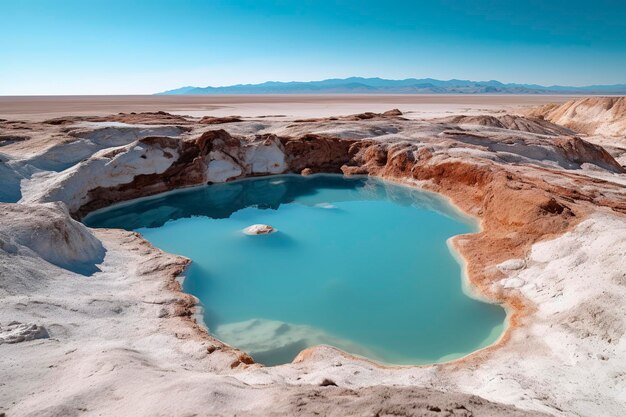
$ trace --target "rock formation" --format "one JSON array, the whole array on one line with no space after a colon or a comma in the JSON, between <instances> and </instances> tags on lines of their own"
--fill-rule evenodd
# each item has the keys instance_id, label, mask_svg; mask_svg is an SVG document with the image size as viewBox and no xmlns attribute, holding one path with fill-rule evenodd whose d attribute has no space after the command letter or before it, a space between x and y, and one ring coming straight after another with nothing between
<instances>
[{"instance_id":1,"label":"rock formation","mask_svg":"<svg viewBox=\"0 0 626 417\"><path fill-rule=\"evenodd\" d=\"M0 322L0 345L4 343L17 343L49 337L48 333L43 327L33 323L27 323L11 322L5 325Z\"/></svg>"},{"instance_id":2,"label":"rock formation","mask_svg":"<svg viewBox=\"0 0 626 417\"><path fill-rule=\"evenodd\" d=\"M484 127L491 127L547 135L569 135L575 133L569 129L539 118L531 119L519 116L512 115L492 116L487 115L471 116L467 116L461 115L438 119L439 122L460 125L472 125Z\"/></svg>"},{"instance_id":3,"label":"rock formation","mask_svg":"<svg viewBox=\"0 0 626 417\"><path fill-rule=\"evenodd\" d=\"M203 117L202 117L198 123L203 124L211 125L215 124L219 124L239 122L243 121L240 117L236 116L219 117L205 116Z\"/></svg>"},{"instance_id":4,"label":"rock formation","mask_svg":"<svg viewBox=\"0 0 626 417\"><path fill-rule=\"evenodd\" d=\"M161 113L124 114L95 118L64 117L43 123L12 121L0 122L0 135L20 135L30 138L4 145L0 157L0 199L13 203L0 204L0 338L22 342L0 344L7 366L0 367L0 381L16 381L9 389L0 383L0 413L7 407L10 415L67 415L83 409L98 413L146 415L188 413L271 415L280 413L348 411L356 413L503 415L622 415L625 406L621 391L626 353L622 339L626 328L624 270L626 195L624 167L601 147L544 120L498 115L486 118L455 117L430 121L406 120L396 112L300 121L240 120L217 126L192 118ZM382 367L324 345L302 351L292 364L265 369L246 354L213 338L194 320L198 301L182 291L177 278L190 261L155 249L134 232L89 229L72 219L114 203L179 188L265 175L322 172L378 176L440 193L481 222L481 232L455 237L451 242L467 263L467 279L480 295L509 306L509 328L498 344L452 363L418 367ZM58 158L76 148L89 150L77 160ZM167 129L146 136L146 129ZM606 112L622 105L616 100ZM177 401L162 402L167 395Z\"/></svg>"},{"instance_id":5,"label":"rock formation","mask_svg":"<svg viewBox=\"0 0 626 417\"><path fill-rule=\"evenodd\" d=\"M561 105L546 105L530 111L527 114L532 117L538 117L551 122L571 129L578 132L590 135L622 136L626 135L626 97L590 97L571 100Z\"/></svg>"},{"instance_id":6,"label":"rock formation","mask_svg":"<svg viewBox=\"0 0 626 417\"><path fill-rule=\"evenodd\" d=\"M105 254L105 250L101 242L94 237L84 225L72 219L62 203L51 203L30 205L0 204L0 216L4 219L0 225L0 249L9 254L39 257L56 266L81 274L91 274L97 270L96 265L103 261ZM26 209L30 215L25 219L22 214Z\"/></svg>"},{"instance_id":7,"label":"rock formation","mask_svg":"<svg viewBox=\"0 0 626 417\"><path fill-rule=\"evenodd\" d=\"M100 116L89 116L75 117L69 116L46 120L42 123L53 125L71 125L80 122L114 122L134 124L154 125L177 124L189 124L194 123L185 116L175 115L161 111L156 112L139 112L121 113L104 117Z\"/></svg>"},{"instance_id":8,"label":"rock formation","mask_svg":"<svg viewBox=\"0 0 626 417\"><path fill-rule=\"evenodd\" d=\"M343 116L323 118L298 119L293 122L300 123L305 123L325 121L350 121L373 120L383 120L388 119L407 120L407 119L400 117L404 114L398 109L393 109L388 111L381 113L368 112Z\"/></svg>"}]
</instances>

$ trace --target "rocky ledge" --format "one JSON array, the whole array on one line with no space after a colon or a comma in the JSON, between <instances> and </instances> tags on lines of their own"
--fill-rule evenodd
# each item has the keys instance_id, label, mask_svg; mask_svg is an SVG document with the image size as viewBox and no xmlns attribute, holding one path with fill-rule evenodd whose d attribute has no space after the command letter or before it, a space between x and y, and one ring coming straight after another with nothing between
<instances>
[{"instance_id":1,"label":"rocky ledge","mask_svg":"<svg viewBox=\"0 0 626 417\"><path fill-rule=\"evenodd\" d=\"M285 413L345 412L383 414L399 410L406 415L539 415L620 415L626 405L621 394L625 369L626 293L626 193L622 146L599 146L596 141L545 119L512 115L456 117L426 121L408 120L396 111L322 119L271 121L263 119L203 120L163 113L123 114L95 119L70 117L40 123L0 121L0 134L29 137L0 147L0 201L0 267L1 287L0 323L24 323L25 338L0 345L7 366L0 368L0 381L17 381L9 388L0 385L0 402L10 415L66 415L82 409L92 413L145 415L197 413L267 415ZM246 354L215 339L195 322L196 299L181 292L177 279L189 261L154 249L136 233L113 230L91 230L76 221L93 210L118 202L183 187L230 181L246 177L287 173L313 174L323 172L377 176L439 192L481 222L481 232L456 237L452 242L467 263L468 279L480 295L505 304L510 310L508 331L496 345L451 363L418 367L383 367L327 347L307 348L291 364L268 369L258 365ZM176 399L164 405L163 396Z\"/></svg>"}]
</instances>

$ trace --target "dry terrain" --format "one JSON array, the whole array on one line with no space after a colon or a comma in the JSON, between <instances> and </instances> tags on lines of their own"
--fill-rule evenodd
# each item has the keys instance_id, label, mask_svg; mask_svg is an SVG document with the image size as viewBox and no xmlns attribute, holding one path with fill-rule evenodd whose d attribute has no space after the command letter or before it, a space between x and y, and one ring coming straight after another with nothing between
<instances>
[{"instance_id":1,"label":"dry terrain","mask_svg":"<svg viewBox=\"0 0 626 417\"><path fill-rule=\"evenodd\" d=\"M158 97L0 98L0 369L0 412L10 416L135 415L326 415L497 416L505 415L623 416L626 409L626 250L626 98L570 99L556 96L504 96ZM440 193L481 222L481 232L456 237L450 242L464 260L470 290L509 309L508 329L496 344L459 360L437 365L396 367L382 366L323 345L305 350L290 364L267 368L255 363L247 354L212 337L197 319L197 299L180 291L180 276L189 261L154 248L134 232L89 229L79 222L88 212L119 202L181 188L256 176L292 173L307 175L324 172L376 176Z\"/></svg>"},{"instance_id":2,"label":"dry terrain","mask_svg":"<svg viewBox=\"0 0 626 417\"><path fill-rule=\"evenodd\" d=\"M214 115L212 116L237 115L251 117L260 116L273 118L300 117L324 117L369 111L383 111L393 108L399 107L408 115L441 115L465 112L503 111L506 107L527 107L566 102L572 96L525 95L361 95L273 95L183 96L42 96L0 97L0 118L27 120L43 120L64 115L87 116L100 116L123 112L153 112L158 111L195 116Z\"/></svg>"}]
</instances>

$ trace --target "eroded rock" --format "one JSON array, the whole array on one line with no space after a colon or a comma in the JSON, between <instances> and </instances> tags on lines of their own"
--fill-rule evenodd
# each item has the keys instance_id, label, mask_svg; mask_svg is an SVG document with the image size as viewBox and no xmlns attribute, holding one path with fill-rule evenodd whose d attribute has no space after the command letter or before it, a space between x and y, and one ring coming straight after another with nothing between
<instances>
[{"instance_id":1,"label":"eroded rock","mask_svg":"<svg viewBox=\"0 0 626 417\"><path fill-rule=\"evenodd\" d=\"M210 125L215 124L222 124L229 123L240 122L243 120L238 116L215 117L211 116L205 116L198 122L201 124L206 124Z\"/></svg>"},{"instance_id":2,"label":"eroded rock","mask_svg":"<svg viewBox=\"0 0 626 417\"><path fill-rule=\"evenodd\" d=\"M616 366L623 355L619 341L623 334L623 315L607 306L623 305L623 219L613 212L610 219L595 220L584 230L576 226L593 208L626 213L622 186L587 176L585 170L571 171L581 154L593 160L600 156L570 143L526 132L466 132L443 134L441 128L422 132L410 121L397 131L381 129L375 124L405 122L367 116L321 123L315 128L322 132L307 136L285 128L279 136L250 134L244 137L202 127L185 139L156 137L94 155L92 159L106 159L111 171L83 169L71 175L83 175L86 193L79 203L84 212L115 202L208 181L213 172L222 181L234 180L239 165L242 176L270 173L272 158L264 157L259 170L253 170L246 161L246 148L270 140L269 148L282 143L286 171L359 173L406 181L447 195L463 210L482 219L482 231L453 240L467 261L470 280L490 296L517 294L528 297L540 310L526 312L516 298L498 299L513 304L512 324L520 334L495 350L478 353L456 365L397 369L380 368L324 347L307 350L309 356L296 365L261 369L247 356L208 337L189 317L196 301L177 291L181 288L166 279L181 272L186 263L163 260L166 255L150 247L135 234L112 230L95 231L108 245L113 263L92 281L64 273L56 278L44 262L31 263L37 242L0 236L0 254L10 261L1 263L5 276L12 276L13 264L28 272L21 275L27 285L15 286L6 310L22 308L22 287L43 301L36 310L52 321L61 302L69 319L85 331L70 344L62 340L54 356L70 370L85 369L79 376L97 383L86 393L83 379L64 379L59 408L87 397L95 408L105 400L101 384L113 381L133 398L144 398L141 408L148 414L163 412L163 404L145 397L145 386L156 398L175 389L179 404L192 404L187 411L206 410L223 398L221 413L240 412L239 405L263 390L274 390L276 401L264 401L266 409L255 408L260 416L281 409L288 415L308 410L325 415L343 406L347 413L368 414L446 413L463 415L485 409L485 400L453 394L458 389L501 401L514 402L530 410L561 409L563 414L590 415L599 409L607 415L620 415L624 403L611 390ZM322 337L310 328L291 324L254 322L226 325L220 330L235 337L234 346L257 349L255 353L269 352L279 346L299 351L301 338ZM56 371L21 385L25 393L37 389L44 396L55 396ZM381 382L445 387L445 401L425 400L423 389L377 385ZM46 182L47 190L72 201L78 180ZM512 259L528 258L528 265L504 280L497 267ZM88 303L102 287L114 301L101 310ZM32 361L44 370L49 354L41 348L36 354L15 362L21 365ZM113 349L79 349L79 355L64 353L82 343L103 343ZM28 411L34 414L49 411L47 403L33 400ZM544 156L558 155L573 165L543 164ZM369 128L387 132L382 140L354 140L371 134ZM89 291L76 301L74 280L82 280ZM92 321L85 312L105 311L115 316ZM121 413L137 409L134 401L120 401ZM65 245L62 231L42 240ZM165 159L172 162L162 170L142 170ZM517 314L541 314L538 320L515 321ZM492 415L513 415L510 407L497 406ZM215 370L225 368L238 368L218 381ZM52 277L63 289L48 297L54 286L44 287ZM315 387L326 376L339 386ZM162 367L170 369L167 386L162 386ZM25 373L14 366L9 374L23 380ZM118 311L118 297L127 297L128 307ZM20 405L21 394L9 393L9 399ZM173 299L166 312L158 299ZM327 336L317 341L341 345ZM600 168L617 180L620 174ZM153 147L152 152L140 152L135 148ZM14 158L9 158L5 167L13 169ZM35 275L35 268L44 269L47 275ZM349 385L375 387L348 390ZM531 244L538 254L527 257ZM30 216L30 207L19 204ZM229 158L234 165L220 165ZM527 145L539 146L528 153ZM142 349L117 348L131 345Z\"/></svg>"},{"instance_id":3,"label":"eroded rock","mask_svg":"<svg viewBox=\"0 0 626 417\"><path fill-rule=\"evenodd\" d=\"M592 135L600 135L617 136L626 134L626 97L585 97L571 100L561 105L550 104L533 109L528 112L529 116L539 117L557 124L570 128L577 132Z\"/></svg>"},{"instance_id":4,"label":"eroded rock","mask_svg":"<svg viewBox=\"0 0 626 417\"><path fill-rule=\"evenodd\" d=\"M209 161L207 167L207 181L213 183L221 183L241 176L244 172L242 167L230 156L220 151L213 151L209 153Z\"/></svg>"},{"instance_id":5,"label":"eroded rock","mask_svg":"<svg viewBox=\"0 0 626 417\"><path fill-rule=\"evenodd\" d=\"M492 116L488 115L467 116L463 115L458 115L437 120L443 123L448 123L462 125L471 125L496 128L546 135L567 135L575 133L567 128L539 118L529 118L513 115Z\"/></svg>"},{"instance_id":6,"label":"eroded rock","mask_svg":"<svg viewBox=\"0 0 626 417\"><path fill-rule=\"evenodd\" d=\"M42 326L32 323L22 323L14 321L4 325L0 323L0 345L4 343L17 343L49 337L47 330Z\"/></svg>"},{"instance_id":7,"label":"eroded rock","mask_svg":"<svg viewBox=\"0 0 626 417\"><path fill-rule=\"evenodd\" d=\"M62 203L48 203L28 205L0 204L0 243L0 248L10 253L21 253L39 257L54 265L79 274L88 275L98 270L97 265L103 261L105 254L105 249L100 241L82 224L72 219ZM24 218L23 212L26 206L29 212L28 218Z\"/></svg>"},{"instance_id":8,"label":"eroded rock","mask_svg":"<svg viewBox=\"0 0 626 417\"><path fill-rule=\"evenodd\" d=\"M277 174L285 172L287 168L285 157L285 153L282 144L278 138L274 136L263 136L251 142L243 144L243 162L247 172L254 175L266 174Z\"/></svg>"}]
</instances>

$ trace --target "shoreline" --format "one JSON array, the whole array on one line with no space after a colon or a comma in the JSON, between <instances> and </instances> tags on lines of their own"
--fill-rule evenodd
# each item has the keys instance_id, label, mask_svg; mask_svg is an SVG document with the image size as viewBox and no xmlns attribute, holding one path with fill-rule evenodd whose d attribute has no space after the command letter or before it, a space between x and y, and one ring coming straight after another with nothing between
<instances>
[{"instance_id":1,"label":"shoreline","mask_svg":"<svg viewBox=\"0 0 626 417\"><path fill-rule=\"evenodd\" d=\"M489 345L452 360L430 364L410 365L403 365L387 364L346 352L328 345L342 356L358 361L364 361L382 369L425 368L433 366L455 367L467 363L475 364L485 359L486 355L505 346L511 337L512 333L533 310L524 299L515 294L500 295L496 294L480 282L472 277L471 268L476 266L464 254L462 248L457 244L460 239L473 237L485 233L484 218L475 216L463 210L462 206L458 204L451 195L424 187L427 183L416 181L410 177L402 178L376 174L372 175L356 174L339 174L348 177L362 177L373 178L380 181L387 181L402 186L433 194L444 200L463 217L474 222L477 227L476 232L450 237L453 256L462 262L461 282L464 288L472 291L467 295L493 304L501 304L506 312L506 316L503 331L497 339ZM123 201L90 212L80 221L85 221L89 215L114 207L121 207L140 200L161 198L164 194L183 193L194 189L209 186L206 184L198 184L174 189L160 193ZM217 340L221 344L229 346L235 350L240 350L235 346L231 346L215 338L202 323L195 323L195 329L201 332L203 337ZM261 176L249 176L226 182L233 183L261 178L277 177L286 175L299 176L295 173L283 173ZM326 345L308 347L299 353L291 363L296 363L301 356L305 357ZM554 239L575 227L583 218L571 225L569 229L561 231L560 235L546 237L538 241ZM193 305L185 315L193 317L198 315ZM180 281L178 291L186 296L196 297L185 292ZM313 175L330 175L324 172ZM255 366L266 367L255 362ZM289 364L277 365L284 366Z\"/></svg>"},{"instance_id":2,"label":"shoreline","mask_svg":"<svg viewBox=\"0 0 626 417\"><path fill-rule=\"evenodd\" d=\"M344 389L357 396L407 389L432 397L431 389L460 400L469 409L475 406L463 395L477 395L510 408L500 414L547 412L554 416L594 415L594 410L617 417L624 404L618 395L620 383L613 375L622 370L626 346L621 344L626 318L617 308L626 301L626 291L618 272L626 267L620 253L626 249L626 191L621 185L596 179L597 175L623 175L605 152L579 139L546 132L529 118L522 121L536 132L489 126L473 127L448 121L418 122L380 114L363 121L356 116L302 122L245 120L216 126L196 123L178 136L128 137L126 145L100 150L64 171L27 179L19 204L1 204L0 239L13 239L0 244L0 261L11 255L11 263L0 262L13 279L3 283L7 302L0 306L0 325L12 320L45 325L51 337L0 346L11 366L0 370L0 379L19 381L10 391L0 385L0 403L13 404L7 411L21 416L71 404L100 412L105 408L124 415L141 405L140 415L199 410L217 414L252 413L247 404L262 410L275 409L278 401L293 414L301 397L288 397L287 392L332 394L336 402ZM181 277L190 260L163 252L148 243L140 234L113 229L90 229L70 219L62 201L77 215L134 198L169 192L183 192L206 181L212 161L225 161L236 175L273 175L277 167L299 173L332 172L368 176L437 194L465 217L479 220L477 232L451 237L446 244L462 262L462 282L476 295L511 305L507 325L497 342L460 358L440 364L386 366L323 345L302 351L291 364L269 367L254 364L248 355L213 338L197 318L197 299L182 290ZM82 128L66 142L43 141L40 135L67 135L78 120L71 117L57 125L18 123L20 132L32 129L42 149L32 160L38 161L52 149L60 155L71 140L96 141L104 131L97 125ZM84 240L100 242L105 249L91 255L100 270L89 279L48 262L85 253L64 249ZM8 145L7 167L21 167L32 159L14 157L27 148L24 144ZM114 115L119 121L148 120L158 125L160 114ZM44 251L23 237L39 229L38 241L49 246ZM176 411L157 400L166 393L176 399ZM107 393L111 386L126 399L114 405ZM504 261L524 259L523 266L498 268ZM108 127L105 133L117 135L126 127ZM19 252L9 254L5 249L16 246Z\"/></svg>"},{"instance_id":3,"label":"shoreline","mask_svg":"<svg viewBox=\"0 0 626 417\"><path fill-rule=\"evenodd\" d=\"M467 262L453 242L459 236L464 236L482 232L481 220L473 217L464 212L445 195L421 187L417 184L396 179L388 179L383 177L359 175L348 176L341 174L318 173L309 176L340 176L346 178L370 178L383 183L388 183L433 195L445 202L452 209L465 221L471 225L476 231L453 236L447 239L446 243L451 255L460 267L460 280L463 293L470 298L487 303L501 305L506 313L499 336L487 345L462 355L456 358L420 364L391 364L344 351L339 348L329 345L318 345L305 348L296 357L306 350L313 350L319 346L327 346L341 352L342 355L357 360L363 360L382 368L392 369L412 367L426 367L434 365L446 365L464 361L486 349L494 348L504 339L506 334L511 330L509 324L511 315L517 313L508 303L508 299L495 301L479 290L469 278ZM191 296L197 300L197 305L190 307L189 315L206 335L235 349L240 349L221 340L210 332L203 319L204 308L197 297L183 289L186 269L193 261L181 255L172 254L164 252L173 256L178 256L190 262L176 279L180 287L180 292L185 295ZM204 184L172 190L157 194L120 202L89 212L80 221L87 225L89 217L110 209L121 208L138 202L161 198L166 195L184 193L192 190L211 186L211 184ZM288 176L301 177L301 174L287 173L256 177L247 177L228 182L228 184L258 179L277 178ZM133 231L148 244L154 246L138 232ZM258 364L263 367L270 367L288 365L290 363L270 366ZM104 228L108 230L125 230L112 228ZM155 246L157 250L161 249Z\"/></svg>"}]
</instances>

